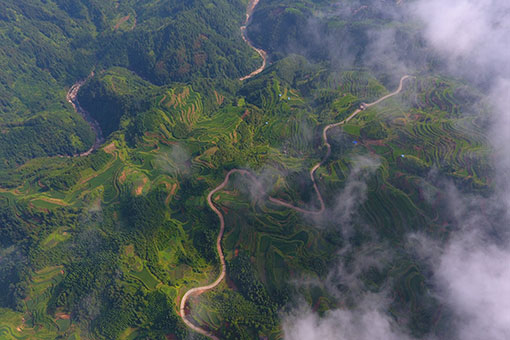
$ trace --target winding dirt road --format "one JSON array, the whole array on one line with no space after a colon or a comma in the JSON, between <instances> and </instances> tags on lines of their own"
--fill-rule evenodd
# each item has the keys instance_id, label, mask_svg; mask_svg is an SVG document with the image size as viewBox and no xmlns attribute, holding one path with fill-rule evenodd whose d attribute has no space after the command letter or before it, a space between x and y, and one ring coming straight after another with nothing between
<instances>
[{"instance_id":1,"label":"winding dirt road","mask_svg":"<svg viewBox=\"0 0 510 340\"><path fill-rule=\"evenodd\" d=\"M67 101L71 104L76 112L81 115L84 119L90 126L93 130L95 134L95 141L91 148L85 152L78 154L73 155L73 157L82 157L90 155L93 151L97 150L104 141L102 130L99 124L86 110L82 108L77 98L78 93L80 89L94 74L93 72L89 77L74 84L69 90L66 97Z\"/></svg>"},{"instance_id":2,"label":"winding dirt road","mask_svg":"<svg viewBox=\"0 0 510 340\"><path fill-rule=\"evenodd\" d=\"M251 78L259 74L266 68L267 62L267 52L261 49L255 47L248 37L246 32L248 24L250 23L251 17L254 11L260 0L251 0L247 8L245 24L241 28L242 36L244 41L262 57L263 61L262 66L248 75L240 78L240 82Z\"/></svg>"},{"instance_id":3,"label":"winding dirt road","mask_svg":"<svg viewBox=\"0 0 510 340\"><path fill-rule=\"evenodd\" d=\"M180 315L184 323L191 329L214 340L220 340L213 333L203 328L196 325L187 318L186 311L186 306L190 297L199 295L215 288L221 283L226 274L226 264L223 251L221 245L225 227L225 222L223 214L213 203L213 196L218 192L224 189L228 183L232 174L237 173L249 177L257 186L260 190L260 192L264 192L263 187L254 174L247 170L241 169L233 169L228 172L223 182L208 193L207 200L209 206L218 216L220 223L220 231L218 235L216 245L221 264L221 272L217 279L212 283L206 286L189 289L182 298L180 305ZM310 170L310 176L320 204L320 210L308 210L298 207L279 199L272 197L268 197L269 201L275 204L289 208L301 213L308 214L319 215L323 213L325 209L325 205L321 194L315 179L315 173L327 160L331 153L331 146L328 141L327 132L331 129L342 125L348 122L361 112L372 106L376 105L387 99L400 93L403 88L403 82L412 76L407 75L401 78L399 86L397 90L387 95L372 103L368 104L363 103L361 107L355 111L347 118L340 122L327 125L323 130L323 140L324 144L327 148L327 152L324 158Z\"/></svg>"},{"instance_id":4,"label":"winding dirt road","mask_svg":"<svg viewBox=\"0 0 510 340\"><path fill-rule=\"evenodd\" d=\"M205 286L194 288L187 291L181 300L180 309L180 316L188 327L199 333L216 340L218 339L214 334L192 323L186 316L186 303L190 296L197 296L218 286L224 278L226 273L226 265L224 256L221 245L221 241L224 233L225 224L223 215L213 203L212 199L214 194L223 189L228 184L230 177L234 172L252 177L252 174L246 170L235 169L228 172L223 182L208 194L207 201L209 206L217 215L220 221L220 232L219 232L216 245L221 264L221 272L217 279L212 284Z\"/></svg>"},{"instance_id":5,"label":"winding dirt road","mask_svg":"<svg viewBox=\"0 0 510 340\"><path fill-rule=\"evenodd\" d=\"M403 88L403 84L405 80L410 78L413 76L406 75L401 78L399 86L397 90L387 95L372 103L367 104L363 103L361 107L352 113L349 117L342 121L338 123L334 123L326 126L323 131L323 139L324 143L327 148L327 153L322 162L317 165L312 169L312 173L325 162L329 158L331 151L331 146L328 141L327 133L330 129L347 123L357 115L368 108L378 104L389 98L394 96L400 93Z\"/></svg>"}]
</instances>

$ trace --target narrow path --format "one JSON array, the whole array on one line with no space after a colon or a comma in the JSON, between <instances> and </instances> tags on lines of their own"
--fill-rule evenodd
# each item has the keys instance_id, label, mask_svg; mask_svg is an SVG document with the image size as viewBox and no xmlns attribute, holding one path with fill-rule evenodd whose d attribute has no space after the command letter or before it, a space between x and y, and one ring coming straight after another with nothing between
<instances>
[{"instance_id":1,"label":"narrow path","mask_svg":"<svg viewBox=\"0 0 510 340\"><path fill-rule=\"evenodd\" d=\"M181 300L180 307L180 315L184 323L191 329L214 340L220 340L213 333L203 328L196 325L188 319L186 312L186 306L188 301L191 296L197 296L215 288L221 283L226 274L226 264L223 251L221 245L225 227L225 222L223 214L213 203L213 196L218 192L224 189L228 183L232 174L237 173L249 177L257 186L260 192L264 193L263 185L258 180L254 174L247 170L241 169L233 169L228 172L223 182L211 191L209 193L207 197L207 202L210 208L215 212L219 219L220 223L220 231L218 235L216 245L221 265L221 272L217 279L210 285L193 288L187 291ZM399 86L397 90L387 95L372 103L368 104L363 103L360 108L355 111L347 118L340 122L327 125L323 130L323 140L324 144L327 148L327 152L324 158L310 170L310 176L320 204L320 210L308 210L298 207L279 199L272 197L268 197L269 201L275 204L289 208L301 213L307 214L320 215L325 211L325 205L321 194L315 179L315 173L327 160L331 153L331 146L328 141L327 132L331 129L342 125L348 122L361 112L372 106L376 105L387 99L396 95L402 91L404 81L412 76L407 75L401 78Z\"/></svg>"},{"instance_id":2,"label":"narrow path","mask_svg":"<svg viewBox=\"0 0 510 340\"><path fill-rule=\"evenodd\" d=\"M243 81L251 78L259 74L266 68L267 62L267 52L261 49L255 47L249 39L247 35L247 27L250 22L253 13L260 0L251 0L247 8L245 24L241 28L242 36L243 40L262 57L263 61L262 65L258 69L247 75L239 79Z\"/></svg>"},{"instance_id":3,"label":"narrow path","mask_svg":"<svg viewBox=\"0 0 510 340\"><path fill-rule=\"evenodd\" d=\"M90 155L93 151L97 150L104 141L102 130L98 122L85 110L81 106L77 98L78 93L80 89L95 73L91 73L86 79L79 81L72 86L69 90L66 97L67 101L71 104L76 112L81 115L84 119L90 126L93 130L95 134L95 141L91 148L85 152L78 154L73 155L73 157L82 157Z\"/></svg>"},{"instance_id":4,"label":"narrow path","mask_svg":"<svg viewBox=\"0 0 510 340\"><path fill-rule=\"evenodd\" d=\"M347 123L357 115L368 108L378 104L385 100L398 94L402 91L403 87L403 82L407 79L412 77L408 75L406 75L401 78L399 86L396 91L389 94L370 104L362 103L360 108L353 112L349 117L342 121L338 123L329 124L324 128L323 133L323 141L327 149L327 153L325 157L322 162L317 165L312 171L313 172L325 162L330 155L331 151L331 146L328 141L327 133L330 129Z\"/></svg>"},{"instance_id":5,"label":"narrow path","mask_svg":"<svg viewBox=\"0 0 510 340\"><path fill-rule=\"evenodd\" d=\"M192 323L186 316L186 303L190 296L197 296L218 286L224 278L226 273L226 265L224 256L221 245L221 241L224 233L225 224L223 215L213 203L212 199L214 194L223 189L228 184L230 177L233 173L237 173L245 175L252 176L250 172L246 170L234 169L228 172L223 182L208 194L207 201L209 206L217 215L220 221L220 232L219 232L216 245L221 264L221 272L217 279L212 284L205 286L194 288L187 291L181 300L180 309L180 315L186 325L195 331L216 340L219 339L214 334Z\"/></svg>"}]
</instances>

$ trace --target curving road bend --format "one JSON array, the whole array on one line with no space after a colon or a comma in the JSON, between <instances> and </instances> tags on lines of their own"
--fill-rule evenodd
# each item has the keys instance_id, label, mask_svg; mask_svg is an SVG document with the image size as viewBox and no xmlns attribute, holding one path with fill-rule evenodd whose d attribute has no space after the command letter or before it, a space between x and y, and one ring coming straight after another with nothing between
<instances>
[{"instance_id":1,"label":"curving road bend","mask_svg":"<svg viewBox=\"0 0 510 340\"><path fill-rule=\"evenodd\" d=\"M224 254L221 245L222 238L224 233L225 225L224 217L220 210L213 204L213 196L218 192L224 189L228 183L232 174L237 173L249 177L263 193L263 186L257 179L254 174L247 170L241 169L234 169L229 171L225 177L223 182L211 191L209 193L207 197L207 202L210 208L215 212L219 219L220 223L220 231L218 235L216 245L221 264L221 272L217 279L210 285L193 288L187 291L181 300L180 307L180 315L183 321L188 327L196 332L215 340L220 340L213 333L203 328L196 325L187 318L186 311L186 306L190 297L199 295L215 288L221 283L226 274L226 264ZM327 125L323 130L323 140L324 144L327 148L327 152L324 158L310 170L310 176L316 193L320 203L320 210L308 210L298 207L279 199L272 197L268 197L269 201L275 204L289 208L301 213L308 214L319 215L323 213L325 209L325 205L321 194L315 179L315 173L327 160L331 153L331 146L328 141L327 132L331 129L342 125L350 121L361 112L372 106L376 105L391 97L399 94L403 88L403 84L405 80L412 77L407 75L401 78L399 86L397 90L387 95L372 103L367 104L363 103L360 108L355 111L347 118L340 122Z\"/></svg>"},{"instance_id":2,"label":"curving road bend","mask_svg":"<svg viewBox=\"0 0 510 340\"><path fill-rule=\"evenodd\" d=\"M361 112L368 108L378 104L393 96L397 95L401 92L403 88L403 84L405 80L413 77L409 75L406 75L401 78L398 89L390 94L384 96L376 101L372 103L366 104L367 103L362 103L360 108L355 111L348 117L344 120L338 123L329 124L324 128L323 133L323 139L324 143L327 148L327 153L325 157L322 162L317 165L312 171L316 170L329 158L331 151L331 146L328 141L327 132L332 128L343 125L351 120Z\"/></svg>"},{"instance_id":3,"label":"curving road bend","mask_svg":"<svg viewBox=\"0 0 510 340\"><path fill-rule=\"evenodd\" d=\"M234 172L252 177L254 176L247 170L234 169L228 172L223 182L208 194L207 201L209 206L217 215L220 221L220 231L218 235L216 245L221 264L221 272L217 279L212 283L210 285L194 288L187 291L181 300L180 309L180 316L188 327L201 334L210 337L211 339L218 340L216 336L210 332L192 323L186 316L186 303L191 296L197 296L218 286L224 278L226 274L226 265L224 256L221 245L221 241L223 236L225 227L224 216L213 203L213 195L224 188L228 184L230 177Z\"/></svg>"},{"instance_id":4,"label":"curving road bend","mask_svg":"<svg viewBox=\"0 0 510 340\"><path fill-rule=\"evenodd\" d=\"M238 80L243 81L249 79L259 74L266 68L267 62L267 52L261 49L255 47L249 39L246 32L248 24L250 23L251 17L254 11L260 0L251 0L247 8L245 24L241 27L242 37L245 42L262 57L263 61L262 65L258 69L247 75Z\"/></svg>"},{"instance_id":5,"label":"curving road bend","mask_svg":"<svg viewBox=\"0 0 510 340\"><path fill-rule=\"evenodd\" d=\"M90 155L93 151L97 150L104 141L102 130L99 124L86 110L82 108L77 98L78 93L80 89L94 74L93 71L86 79L79 81L72 86L69 90L66 96L67 101L71 104L76 112L81 115L93 130L95 134L95 141L91 148L85 152L78 154L73 155L73 157L82 157Z\"/></svg>"}]
</instances>

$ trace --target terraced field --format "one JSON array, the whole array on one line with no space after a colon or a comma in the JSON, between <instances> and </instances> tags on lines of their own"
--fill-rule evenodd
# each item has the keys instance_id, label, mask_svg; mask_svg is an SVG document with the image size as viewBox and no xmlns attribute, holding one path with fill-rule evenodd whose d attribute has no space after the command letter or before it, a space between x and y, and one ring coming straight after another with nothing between
<instances>
[{"instance_id":1,"label":"terraced field","mask_svg":"<svg viewBox=\"0 0 510 340\"><path fill-rule=\"evenodd\" d=\"M186 84L174 83L157 86L122 68L111 68L93 77L83 88L98 103L107 104L110 121L99 122L109 129L106 142L93 153L74 158L38 158L5 173L1 178L2 218L24 232L11 237L30 240L25 256L33 267L21 274L27 287L17 312L0 309L0 338L12 339L108 339L187 338L186 325L212 338L239 339L263 338L282 339L279 314L297 295L318 312L355 305L357 289L376 292L384 287L390 292L392 317L418 332L442 325L441 308L428 293L425 269L402 244L406 233L420 231L441 238L447 235L452 223L442 209L441 181L450 181L473 193L490 191L490 151L479 120L465 113L471 103L478 102L478 93L455 80L428 76L403 79L397 92L391 92L397 84L384 84L368 70L352 69L330 72L322 65L308 66L294 57L276 62L240 84L237 78L216 83L209 79ZM381 258L381 266L362 270L360 288L340 287L343 296L331 296L326 286L332 264L348 266L361 257ZM120 16L110 23L127 33L134 19ZM18 251L0 245L0 260ZM349 207L345 194L360 195ZM318 282L303 287L295 282ZM101 91L86 88L95 83Z\"/></svg>"},{"instance_id":2,"label":"terraced field","mask_svg":"<svg viewBox=\"0 0 510 340\"><path fill-rule=\"evenodd\" d=\"M226 264L221 243L225 229L225 219L222 213L214 205L212 199L217 192L224 189L228 184L231 176L238 173L247 177L254 182L259 195L265 195L264 190L254 175L245 170L234 169L228 172L223 182L208 194L208 203L211 209L218 215L220 222L220 230L217 240L217 249L220 259L222 269L216 281L208 285L191 289L183 296L180 306L180 315L184 322L195 331L213 339L218 339L210 330L216 322L206 322L207 328L199 327L187 317L186 305L190 297L200 295L217 287L224 279L226 272ZM284 278L286 282L290 277L282 269L287 268L284 257L292 258L298 255L298 249L303 248L305 242L298 240L293 242L265 235L259 235L258 246L254 252L265 254L263 263L258 266L260 270L265 271L264 279L270 287L278 287L278 281ZM328 130L343 125L353 119L366 109L376 105L400 93L403 89L404 82L410 76L404 76L400 81L400 85L396 91L382 97L378 100L370 104L362 104L361 108L355 111L351 115L341 122L328 125L323 129L322 137L327 150L325 158L315 165L310 172L311 180L321 206L320 210L309 210L303 209L281 200L269 196L269 201L274 204L291 209L297 212L306 214L321 215L325 212L326 208L322 195L315 180L315 172L328 161L331 154L331 146L328 141ZM404 197L399 197L397 188L392 201L396 207L405 207L413 203L406 202ZM385 220L385 216L372 216L383 219L383 221L373 221L377 224L385 225L387 221L395 221L400 219L394 213ZM268 272L261 268L262 265L279 270L276 272ZM210 321L210 312L205 312L206 318ZM386 210L378 206L376 211ZM263 225L274 225L275 221ZM399 214L407 212L397 210ZM197 313L204 315L204 311ZM377 201L376 197L371 201ZM413 214L412 209L408 213Z\"/></svg>"}]
</instances>

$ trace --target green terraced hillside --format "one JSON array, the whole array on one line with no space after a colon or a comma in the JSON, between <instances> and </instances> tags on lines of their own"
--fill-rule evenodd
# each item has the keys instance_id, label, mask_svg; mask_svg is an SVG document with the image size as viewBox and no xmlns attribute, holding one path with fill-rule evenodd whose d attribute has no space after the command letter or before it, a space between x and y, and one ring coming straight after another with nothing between
<instances>
[{"instance_id":1,"label":"green terraced hillside","mask_svg":"<svg viewBox=\"0 0 510 340\"><path fill-rule=\"evenodd\" d=\"M355 307L361 292L388 293L390 318L416 338L444 335L452 320L430 288L430 270L405 242L410 233L421 233L438 240L447 239L454 226L445 204L444 181L450 181L466 193L488 195L493 189L490 146L485 131L483 96L477 88L422 61L413 23L397 23L375 11L347 17L322 16L330 22L321 22L328 35L339 34L362 40L367 26L395 25L417 49L399 57L409 58L408 78L399 93L352 116L361 107L395 91L403 74L373 64L339 59L332 63L324 47L300 41L315 52L287 48L299 35L299 20L330 10L330 1L259 1L247 32L254 45L267 50L271 64L261 73L242 82L238 79L260 66L258 54L243 41L241 32L248 0L182 1L17 0L0 2L0 42L9 48L0 50L0 162L0 334L0 339L186 339L195 334L185 320L218 339L284 339L281 315L300 302L322 316L331 310ZM90 75L77 94L79 103L99 125L106 140L90 154L75 156L91 147L95 133L65 99L68 87ZM219 243L225 258L226 277L215 288L191 297L180 312L182 298L190 289L209 285L223 272L216 242L220 228L219 214L224 217L225 231ZM328 279L339 265L359 280L356 287L338 281L333 295ZM229 170L246 169L250 175L234 173L223 188L210 197L218 213L208 206L208 194L223 182ZM356 271L356 258L380 259L378 263ZM325 126L347 120L327 132L331 154L322 140ZM315 182L325 205L323 211L315 189ZM313 182L309 171L318 163Z\"/></svg>"}]
</instances>

